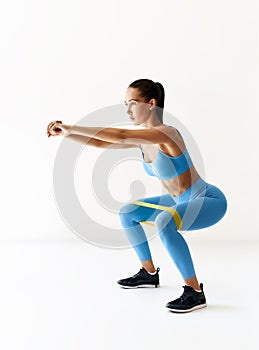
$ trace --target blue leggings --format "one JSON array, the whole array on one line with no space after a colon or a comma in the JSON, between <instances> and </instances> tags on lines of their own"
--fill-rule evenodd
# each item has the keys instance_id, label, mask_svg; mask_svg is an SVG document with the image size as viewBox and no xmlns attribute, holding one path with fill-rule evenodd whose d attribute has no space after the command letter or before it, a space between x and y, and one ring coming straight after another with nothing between
<instances>
[{"instance_id":1,"label":"blue leggings","mask_svg":"<svg viewBox=\"0 0 259 350\"><path fill-rule=\"evenodd\" d=\"M199 178L184 192L178 196L173 196L169 194L147 198L139 199L138 201L127 204L120 208L119 217L128 239L141 261L152 259L146 235L141 224L142 221L154 222L159 235L170 256L183 278L187 279L196 275L188 245L182 235L178 231L196 230L208 227L214 225L225 215L227 208L227 202L226 198L219 188Z\"/></svg>"}]
</instances>

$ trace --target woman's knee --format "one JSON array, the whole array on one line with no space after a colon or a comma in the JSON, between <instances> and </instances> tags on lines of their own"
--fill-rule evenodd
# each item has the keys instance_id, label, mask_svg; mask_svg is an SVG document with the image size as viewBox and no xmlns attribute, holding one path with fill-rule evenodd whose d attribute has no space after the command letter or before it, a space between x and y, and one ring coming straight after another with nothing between
<instances>
[{"instance_id":1,"label":"woman's knee","mask_svg":"<svg viewBox=\"0 0 259 350\"><path fill-rule=\"evenodd\" d=\"M132 214L137 208L137 206L135 204L129 203L125 205L120 208L119 213L120 216L128 215L132 215Z\"/></svg>"},{"instance_id":2,"label":"woman's knee","mask_svg":"<svg viewBox=\"0 0 259 350\"><path fill-rule=\"evenodd\" d=\"M175 221L171 213L167 212L162 212L157 216L155 220L155 224L158 230L159 235L162 236L163 236L169 232L172 233L172 231L176 230L177 229L176 226Z\"/></svg>"},{"instance_id":3,"label":"woman's knee","mask_svg":"<svg viewBox=\"0 0 259 350\"><path fill-rule=\"evenodd\" d=\"M121 220L132 220L134 215L134 211L136 210L136 205L130 203L121 207L119 211L119 216Z\"/></svg>"},{"instance_id":4,"label":"woman's knee","mask_svg":"<svg viewBox=\"0 0 259 350\"><path fill-rule=\"evenodd\" d=\"M137 213L138 206L134 204L130 203L128 203L120 208L119 212L119 216L120 220L124 227L125 226L134 226L138 223L139 219L139 210Z\"/></svg>"}]
</instances>

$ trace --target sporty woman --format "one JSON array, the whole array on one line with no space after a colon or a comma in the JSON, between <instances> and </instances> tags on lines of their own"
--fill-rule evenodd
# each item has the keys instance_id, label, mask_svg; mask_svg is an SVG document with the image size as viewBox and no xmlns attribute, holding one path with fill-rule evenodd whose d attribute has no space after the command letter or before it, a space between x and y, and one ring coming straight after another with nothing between
<instances>
[{"instance_id":1,"label":"sporty woman","mask_svg":"<svg viewBox=\"0 0 259 350\"><path fill-rule=\"evenodd\" d=\"M140 79L131 83L126 90L125 99L128 114L134 125L142 125L142 129L105 128L101 127L86 127L65 125L60 121L51 122L47 128L48 136L66 135L68 138L91 146L105 148L139 148L142 153L144 168L148 175L157 177L168 192L167 194L148 198L141 198L120 208L119 217L128 239L135 251L141 264L140 270L131 277L120 279L117 283L124 288L153 287L159 286L159 267L155 269L146 235L141 223L154 222L160 238L173 262L184 280L183 293L180 297L167 303L166 307L171 311L177 313L190 312L207 306L202 283L198 282L191 255L187 244L180 231L196 230L208 227L217 223L225 215L227 208L227 202L226 198L220 189L201 178L196 170L181 134L176 128L163 124L164 90L162 84L156 83L149 79Z\"/></svg>"}]
</instances>

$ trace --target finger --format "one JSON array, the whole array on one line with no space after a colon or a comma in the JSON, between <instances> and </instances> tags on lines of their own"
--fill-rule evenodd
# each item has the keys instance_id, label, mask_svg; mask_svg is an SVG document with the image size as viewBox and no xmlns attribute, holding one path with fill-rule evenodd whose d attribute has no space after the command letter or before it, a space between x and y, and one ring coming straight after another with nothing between
<instances>
[{"instance_id":1,"label":"finger","mask_svg":"<svg viewBox=\"0 0 259 350\"><path fill-rule=\"evenodd\" d=\"M48 127L47 133L48 135L48 137L53 136L58 136L62 133L62 129L58 127L61 122L62 125L62 121L54 121L56 122L51 122Z\"/></svg>"},{"instance_id":2,"label":"finger","mask_svg":"<svg viewBox=\"0 0 259 350\"><path fill-rule=\"evenodd\" d=\"M47 133L52 134L50 135L54 135L55 131L54 132L55 124L54 124L48 129Z\"/></svg>"},{"instance_id":3,"label":"finger","mask_svg":"<svg viewBox=\"0 0 259 350\"><path fill-rule=\"evenodd\" d=\"M53 122L49 123L49 124L47 128L47 131L49 131L52 126L53 126L54 122Z\"/></svg>"},{"instance_id":4,"label":"finger","mask_svg":"<svg viewBox=\"0 0 259 350\"><path fill-rule=\"evenodd\" d=\"M49 132L53 135L51 136L56 136L60 134L62 132L62 128L61 130L55 123L50 130Z\"/></svg>"},{"instance_id":5,"label":"finger","mask_svg":"<svg viewBox=\"0 0 259 350\"><path fill-rule=\"evenodd\" d=\"M52 122L54 123L50 126L49 131L53 131L56 127L57 128L56 122Z\"/></svg>"},{"instance_id":6,"label":"finger","mask_svg":"<svg viewBox=\"0 0 259 350\"><path fill-rule=\"evenodd\" d=\"M54 124L57 123L62 123L62 121L56 120L58 121L54 121L49 124L49 126Z\"/></svg>"},{"instance_id":7,"label":"finger","mask_svg":"<svg viewBox=\"0 0 259 350\"><path fill-rule=\"evenodd\" d=\"M48 124L48 129L54 122L53 121Z\"/></svg>"},{"instance_id":8,"label":"finger","mask_svg":"<svg viewBox=\"0 0 259 350\"><path fill-rule=\"evenodd\" d=\"M52 132L56 133L54 132L56 132L58 127L57 126L56 124L53 124L49 131Z\"/></svg>"},{"instance_id":9,"label":"finger","mask_svg":"<svg viewBox=\"0 0 259 350\"><path fill-rule=\"evenodd\" d=\"M61 123L62 125L62 121L59 121L59 120L55 122L50 122L47 128L47 132L52 128L55 123Z\"/></svg>"},{"instance_id":10,"label":"finger","mask_svg":"<svg viewBox=\"0 0 259 350\"><path fill-rule=\"evenodd\" d=\"M59 123L63 124L62 123L61 121L58 121L50 123L50 126L49 124L48 130L53 129L55 129L57 126L55 124Z\"/></svg>"}]
</instances>

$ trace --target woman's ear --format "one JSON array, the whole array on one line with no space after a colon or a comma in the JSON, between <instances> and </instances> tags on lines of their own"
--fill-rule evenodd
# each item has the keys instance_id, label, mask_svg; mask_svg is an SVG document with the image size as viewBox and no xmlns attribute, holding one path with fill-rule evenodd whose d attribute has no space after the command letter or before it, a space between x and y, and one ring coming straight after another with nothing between
<instances>
[{"instance_id":1,"label":"woman's ear","mask_svg":"<svg viewBox=\"0 0 259 350\"><path fill-rule=\"evenodd\" d=\"M151 107L158 105L157 104L155 99L154 98L150 100L149 103L150 105L151 103Z\"/></svg>"}]
</instances>

